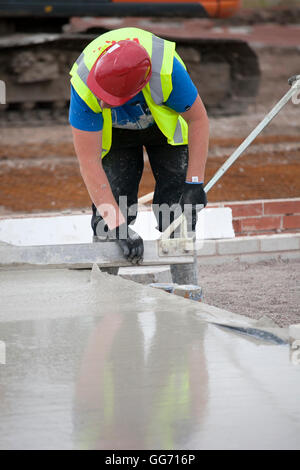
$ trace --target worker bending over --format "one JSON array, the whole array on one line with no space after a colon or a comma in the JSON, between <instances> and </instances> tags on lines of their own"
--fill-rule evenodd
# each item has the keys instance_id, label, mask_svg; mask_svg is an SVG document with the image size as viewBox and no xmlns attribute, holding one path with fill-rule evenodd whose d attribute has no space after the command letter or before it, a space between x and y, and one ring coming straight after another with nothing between
<instances>
[{"instance_id":1,"label":"worker bending over","mask_svg":"<svg viewBox=\"0 0 300 470\"><path fill-rule=\"evenodd\" d=\"M194 231L197 219L197 211L208 204L203 186L209 136L209 124L205 108L183 62L175 50L175 43L162 39L147 31L135 28L123 28L108 32L96 38L84 50L71 69L71 97L69 118L72 129L76 153L79 161L81 173L92 201L93 213L91 223L95 241L102 239L116 239L123 251L125 258L136 264L143 258L143 240L129 225L135 220L137 213L138 190L143 170L143 147L145 147L156 183L153 201L153 208L160 232L165 230L174 216L164 217L160 207L171 207L179 203L182 208L189 203L193 210L187 226Z\"/></svg>"}]
</instances>

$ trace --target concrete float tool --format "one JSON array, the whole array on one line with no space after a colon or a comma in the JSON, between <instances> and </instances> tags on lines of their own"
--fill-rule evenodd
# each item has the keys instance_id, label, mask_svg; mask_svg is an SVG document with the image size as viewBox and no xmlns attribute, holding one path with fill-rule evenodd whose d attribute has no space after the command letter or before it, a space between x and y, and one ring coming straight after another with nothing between
<instances>
[{"instance_id":1,"label":"concrete float tool","mask_svg":"<svg viewBox=\"0 0 300 470\"><path fill-rule=\"evenodd\" d=\"M94 263L101 267L126 266L132 265L123 256L118 245L113 242L91 244L75 244L31 246L0 245L0 267L24 266L74 268L90 267ZM144 242L144 259L142 265L150 265L195 264L197 246L194 238L188 238L184 213L164 231L159 240ZM295 75L288 80L290 89L273 108L225 162L204 188L207 193L271 121L289 101L300 92L300 75ZM172 233L181 225L181 233L179 238L170 238ZM146 202L143 197L141 202Z\"/></svg>"}]
</instances>

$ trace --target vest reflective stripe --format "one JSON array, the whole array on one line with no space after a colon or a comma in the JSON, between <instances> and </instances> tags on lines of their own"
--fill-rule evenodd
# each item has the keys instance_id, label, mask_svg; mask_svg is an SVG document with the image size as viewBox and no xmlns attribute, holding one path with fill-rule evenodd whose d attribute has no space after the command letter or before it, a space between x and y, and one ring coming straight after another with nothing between
<instances>
[{"instance_id":1,"label":"vest reflective stripe","mask_svg":"<svg viewBox=\"0 0 300 470\"><path fill-rule=\"evenodd\" d=\"M83 52L76 61L76 63L78 66L77 72L79 76L84 83L86 86L89 73L89 70L85 63L84 58L84 52Z\"/></svg>"},{"instance_id":2,"label":"vest reflective stripe","mask_svg":"<svg viewBox=\"0 0 300 470\"><path fill-rule=\"evenodd\" d=\"M87 87L87 81L89 73L90 72L88 68L85 63L84 58L84 53L82 53L78 58L76 61L77 66L78 64L77 73L79 77L83 82ZM100 108L100 100L96 97L98 103Z\"/></svg>"},{"instance_id":3,"label":"vest reflective stripe","mask_svg":"<svg viewBox=\"0 0 300 470\"><path fill-rule=\"evenodd\" d=\"M162 68L163 61L165 49L165 45L164 40L153 35L152 38L152 74L151 78L149 82L150 90L153 101L158 105L162 104L164 100L163 90L161 80L161 76L160 72Z\"/></svg>"},{"instance_id":4,"label":"vest reflective stripe","mask_svg":"<svg viewBox=\"0 0 300 470\"><path fill-rule=\"evenodd\" d=\"M81 60L84 55L84 53L83 51L77 59L76 62L77 65L79 65Z\"/></svg>"},{"instance_id":5,"label":"vest reflective stripe","mask_svg":"<svg viewBox=\"0 0 300 470\"><path fill-rule=\"evenodd\" d=\"M182 122L178 119L176 126L175 131L173 138L175 144L182 144L184 140L183 137L181 123Z\"/></svg>"},{"instance_id":6,"label":"vest reflective stripe","mask_svg":"<svg viewBox=\"0 0 300 470\"><path fill-rule=\"evenodd\" d=\"M84 58L85 57L84 52L78 57L78 58L76 61L77 66L78 64L77 73L79 77L83 82L87 87L87 81L89 73L89 70L85 63ZM95 97L99 105L100 110L101 110L100 101L97 97ZM104 148L103 151L104 153ZM107 151L106 149L105 152Z\"/></svg>"}]
</instances>

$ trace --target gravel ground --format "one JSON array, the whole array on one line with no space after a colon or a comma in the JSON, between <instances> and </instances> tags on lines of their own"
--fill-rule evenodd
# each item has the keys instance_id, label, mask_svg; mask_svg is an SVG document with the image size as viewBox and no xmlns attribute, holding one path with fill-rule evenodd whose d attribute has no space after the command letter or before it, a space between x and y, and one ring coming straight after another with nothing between
<instances>
[{"instance_id":1,"label":"gravel ground","mask_svg":"<svg viewBox=\"0 0 300 470\"><path fill-rule=\"evenodd\" d=\"M256 319L266 316L272 319L278 326L285 327L291 324L300 323L300 260L291 260L287 261L269 261L252 264L234 262L230 264L215 266L199 266L199 282L203 289L205 303Z\"/></svg>"}]
</instances>

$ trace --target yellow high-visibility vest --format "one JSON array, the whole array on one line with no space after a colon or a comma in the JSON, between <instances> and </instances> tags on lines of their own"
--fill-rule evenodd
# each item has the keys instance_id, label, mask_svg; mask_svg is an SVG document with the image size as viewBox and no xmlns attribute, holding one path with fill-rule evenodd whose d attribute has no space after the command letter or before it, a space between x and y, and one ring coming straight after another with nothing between
<instances>
[{"instance_id":1,"label":"yellow high-visibility vest","mask_svg":"<svg viewBox=\"0 0 300 470\"><path fill-rule=\"evenodd\" d=\"M111 147L112 139L112 124L111 109L101 109L100 102L97 98L89 89L87 85L87 81L88 75L99 55L108 47L118 41L128 39L138 41L147 51L151 59L152 65L152 75L150 80L142 91L151 113L157 125L161 131L166 137L170 145L182 145L188 143L188 127L186 121L176 112L162 104L166 102L172 90L172 74L174 55L186 69L184 63L175 51L175 43L158 37L151 33L137 28L122 28L120 29L108 32L98 37L89 44L75 62L70 72L71 77L71 82L75 90L85 103L96 113L102 113L103 117L102 146L102 158L108 153Z\"/></svg>"}]
</instances>

